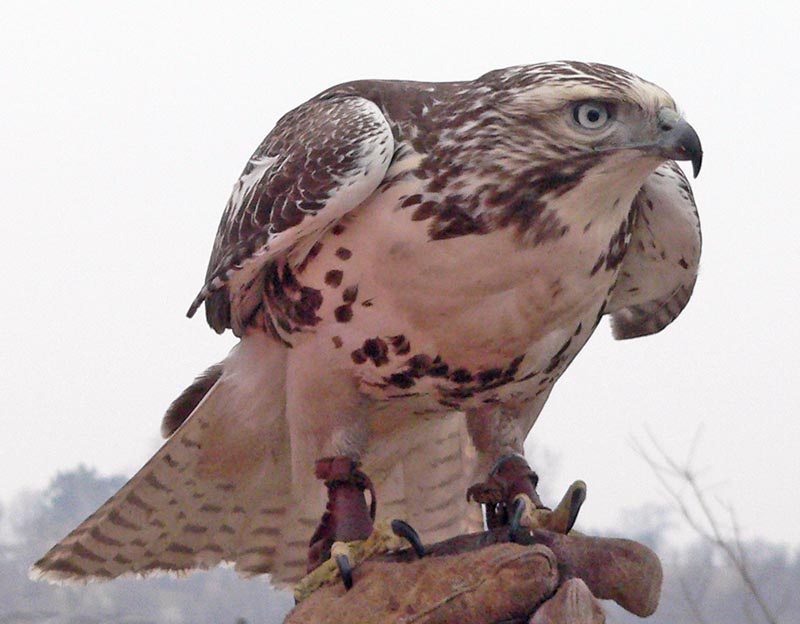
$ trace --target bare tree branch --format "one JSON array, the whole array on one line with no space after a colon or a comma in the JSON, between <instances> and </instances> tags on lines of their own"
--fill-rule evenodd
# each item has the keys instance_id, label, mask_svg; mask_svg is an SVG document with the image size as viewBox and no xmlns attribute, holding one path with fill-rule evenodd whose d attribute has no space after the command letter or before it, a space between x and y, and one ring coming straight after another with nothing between
<instances>
[{"instance_id":1,"label":"bare tree branch","mask_svg":"<svg viewBox=\"0 0 800 624\"><path fill-rule=\"evenodd\" d=\"M730 536L724 533L720 521L708 501L708 494L701 485L698 474L692 467L692 461L697 450L699 434L694 436L685 465L678 464L663 448L648 429L648 437L657 454L657 459L640 443L634 439L634 447L650 467L685 520L696 534L714 546L733 567L747 591L756 603L763 618L769 624L779 624L779 621L752 576L748 562L735 513L731 506L720 502L727 512L731 523ZM686 499L697 506L698 512L690 508ZM678 489L674 484L675 480L684 487Z\"/></svg>"}]
</instances>

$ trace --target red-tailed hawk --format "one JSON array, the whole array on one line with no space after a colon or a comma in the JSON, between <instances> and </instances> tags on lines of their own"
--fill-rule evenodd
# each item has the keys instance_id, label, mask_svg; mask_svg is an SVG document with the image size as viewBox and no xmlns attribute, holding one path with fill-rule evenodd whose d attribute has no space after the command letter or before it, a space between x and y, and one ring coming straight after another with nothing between
<instances>
[{"instance_id":1,"label":"red-tailed hawk","mask_svg":"<svg viewBox=\"0 0 800 624\"><path fill-rule=\"evenodd\" d=\"M523 444L553 386L606 314L618 339L651 334L668 325L686 305L695 283L701 246L698 217L689 184L674 160L691 160L696 174L703 156L699 140L666 91L623 70L598 64L556 62L494 71L470 82L432 83L363 80L331 88L282 117L248 162L222 217L203 288L191 307L190 316L204 303L207 320L218 333L230 328L241 340L225 360L206 371L171 406L163 422L164 446L116 495L34 565L36 575L55 580L109 579L128 572L199 569L229 560L244 575L269 573L278 584L295 580L305 571L308 543L325 505L325 490L313 471L321 458L357 458L376 488L379 515L406 518L430 541L473 528L481 516L464 499L465 488L486 474L500 457L523 452Z\"/></svg>"}]
</instances>

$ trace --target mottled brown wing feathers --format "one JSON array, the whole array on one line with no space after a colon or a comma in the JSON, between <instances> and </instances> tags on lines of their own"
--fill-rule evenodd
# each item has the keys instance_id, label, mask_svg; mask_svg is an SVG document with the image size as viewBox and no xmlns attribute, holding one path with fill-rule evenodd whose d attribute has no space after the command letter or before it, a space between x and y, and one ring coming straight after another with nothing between
<instances>
[{"instance_id":1,"label":"mottled brown wing feathers","mask_svg":"<svg viewBox=\"0 0 800 624\"><path fill-rule=\"evenodd\" d=\"M697 278L702 241L698 214L689 182L676 163L669 161L657 169L646 181L634 202L633 209L637 211L633 234L620 273L607 307L614 337L618 339L626 339L657 333L677 318L689 301Z\"/></svg>"},{"instance_id":2,"label":"mottled brown wing feathers","mask_svg":"<svg viewBox=\"0 0 800 624\"><path fill-rule=\"evenodd\" d=\"M344 215L365 200L379 185L393 156L394 143L389 125L378 107L370 101L356 96L336 95L315 98L284 116L251 157L234 188L219 225L203 288L188 311L190 317L204 301L208 322L219 333L230 327L238 334L259 298L248 294L262 291L255 285L267 262L298 247L309 248L308 239L318 237Z\"/></svg>"}]
</instances>

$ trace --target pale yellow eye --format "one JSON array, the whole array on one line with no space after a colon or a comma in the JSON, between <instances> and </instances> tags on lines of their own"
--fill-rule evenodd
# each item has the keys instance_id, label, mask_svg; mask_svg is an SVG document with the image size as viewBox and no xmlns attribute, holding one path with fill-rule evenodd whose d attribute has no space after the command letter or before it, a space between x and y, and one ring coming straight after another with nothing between
<instances>
[{"instance_id":1,"label":"pale yellow eye","mask_svg":"<svg viewBox=\"0 0 800 624\"><path fill-rule=\"evenodd\" d=\"M573 119L583 128L591 130L596 130L602 128L608 123L611 118L611 111L606 103L595 101L589 101L576 104L573 109Z\"/></svg>"}]
</instances>

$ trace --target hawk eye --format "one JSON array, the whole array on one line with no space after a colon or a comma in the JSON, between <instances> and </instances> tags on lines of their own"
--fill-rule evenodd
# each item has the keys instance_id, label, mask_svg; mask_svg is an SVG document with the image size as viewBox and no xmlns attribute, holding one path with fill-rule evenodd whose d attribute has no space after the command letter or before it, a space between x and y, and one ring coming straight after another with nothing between
<instances>
[{"instance_id":1,"label":"hawk eye","mask_svg":"<svg viewBox=\"0 0 800 624\"><path fill-rule=\"evenodd\" d=\"M611 117L611 112L608 104L597 101L588 101L576 104L573 109L573 118L581 127L591 130L596 130L605 126Z\"/></svg>"}]
</instances>

